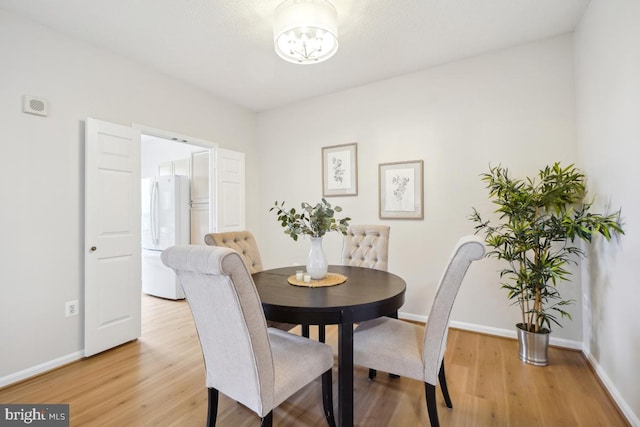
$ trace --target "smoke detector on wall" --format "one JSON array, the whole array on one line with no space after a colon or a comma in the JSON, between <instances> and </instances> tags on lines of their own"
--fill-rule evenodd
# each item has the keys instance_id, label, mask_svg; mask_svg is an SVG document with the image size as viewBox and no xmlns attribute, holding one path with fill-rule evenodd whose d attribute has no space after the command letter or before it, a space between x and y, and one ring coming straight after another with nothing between
<instances>
[{"instance_id":1,"label":"smoke detector on wall","mask_svg":"<svg viewBox=\"0 0 640 427\"><path fill-rule=\"evenodd\" d=\"M25 113L37 115L46 117L48 114L48 102L47 100L27 95L22 96L22 111Z\"/></svg>"}]
</instances>

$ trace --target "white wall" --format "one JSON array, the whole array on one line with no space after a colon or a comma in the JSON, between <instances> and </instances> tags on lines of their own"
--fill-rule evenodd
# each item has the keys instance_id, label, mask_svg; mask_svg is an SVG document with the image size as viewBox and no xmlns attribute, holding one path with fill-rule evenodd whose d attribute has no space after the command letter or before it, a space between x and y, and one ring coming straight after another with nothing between
<instances>
[{"instance_id":1,"label":"white wall","mask_svg":"<svg viewBox=\"0 0 640 427\"><path fill-rule=\"evenodd\" d=\"M605 244L601 238L595 246L587 263L583 264L583 287L585 306L584 350L591 358L604 381L633 425L640 426L640 371L637 364L640 359L640 318L638 314L640 303L640 211L638 152L640 134L640 2L621 0L592 0L576 33L576 64L577 124L580 162L585 165L593 193L608 195L597 203L599 208L615 210L621 207L626 235L610 244Z\"/></svg>"},{"instance_id":2,"label":"white wall","mask_svg":"<svg viewBox=\"0 0 640 427\"><path fill-rule=\"evenodd\" d=\"M355 197L332 197L329 202L342 206L353 223L385 223L391 226L389 271L399 274L407 281L406 303L400 311L415 316L427 315L440 276L454 244L461 235L473 233L473 224L467 219L474 205L488 216L493 210L479 176L492 164L502 163L519 176L535 173L541 168L556 161L574 162L576 154L572 36L564 36L485 55L360 87L259 114L257 131L262 168L263 186L260 207L265 213L275 201L285 200L288 207L298 207L301 201L316 202L321 198L321 146L358 142L359 195ZM505 292L498 287L497 262L487 260L474 264L454 308L453 320L476 325L480 329L513 330L518 318L516 309L508 304ZM425 175L425 220L378 220L378 163L424 159ZM294 263L304 264L309 245L308 240L296 243L284 234L274 215L263 215L259 239L266 268ZM554 330L554 337L578 342L582 339L580 305L571 308L576 320ZM341 235L334 233L325 237L325 247L330 263L340 263ZM580 301L579 280L576 276L577 286L569 286L565 295Z\"/></svg>"},{"instance_id":3,"label":"white wall","mask_svg":"<svg viewBox=\"0 0 640 427\"><path fill-rule=\"evenodd\" d=\"M126 125L136 123L210 141L247 154L247 212L253 212L252 205L258 194L259 184L255 151L255 114L206 94L201 90L184 84L86 44L78 42L0 10L0 119L2 134L0 153L2 164L0 223L2 227L0 253L0 379L55 360L61 361L83 349L82 316L64 318L64 301L83 300L83 220L84 118L91 117ZM46 98L50 104L50 117L39 117L21 113L21 97L25 94ZM256 226L258 217L252 213L247 218L248 226Z\"/></svg>"}]
</instances>

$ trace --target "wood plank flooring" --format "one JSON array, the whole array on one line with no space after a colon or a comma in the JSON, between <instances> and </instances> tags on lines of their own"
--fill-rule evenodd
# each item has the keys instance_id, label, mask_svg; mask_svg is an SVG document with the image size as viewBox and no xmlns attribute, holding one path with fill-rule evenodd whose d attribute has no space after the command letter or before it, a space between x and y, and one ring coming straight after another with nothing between
<instances>
[{"instance_id":1,"label":"wood plank flooring","mask_svg":"<svg viewBox=\"0 0 640 427\"><path fill-rule=\"evenodd\" d=\"M71 426L205 426L208 395L204 383L204 367L200 347L187 303L143 296L143 336L138 340L0 390L0 403L70 403ZM452 329L445 358L449 388L454 408L447 410L438 390L438 409L442 426L628 426L580 352L550 348L550 365L543 368L523 364L517 358L517 343L512 340ZM364 427L429 425L425 404L423 383L405 378L393 379L381 372L374 381L367 380L367 369L357 367L354 374L354 402L355 424ZM327 425L322 414L320 383L316 381L290 398L274 411L274 425L298 427ZM259 426L259 419L253 412L220 394L218 425L224 427ZM326 341L335 347L337 328L328 327ZM334 401L337 406L337 368L334 368Z\"/></svg>"}]
</instances>

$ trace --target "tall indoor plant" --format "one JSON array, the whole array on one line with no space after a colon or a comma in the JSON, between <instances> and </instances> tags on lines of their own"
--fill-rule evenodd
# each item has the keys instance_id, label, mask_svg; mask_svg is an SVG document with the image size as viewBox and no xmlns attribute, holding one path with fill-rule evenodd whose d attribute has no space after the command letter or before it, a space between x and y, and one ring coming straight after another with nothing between
<instances>
[{"instance_id":1,"label":"tall indoor plant","mask_svg":"<svg viewBox=\"0 0 640 427\"><path fill-rule=\"evenodd\" d=\"M296 242L299 235L309 235L311 239L311 249L307 261L307 270L310 274L312 279L321 279L325 277L328 269L328 263L322 247L322 238L327 232L336 231L346 236L348 221L352 218L346 217L339 219L335 219L335 213L343 211L339 205L334 207L322 197L320 204L312 205L306 202L301 202L301 209L298 213L294 207L286 211L283 200L280 204L276 201L270 212L275 210L278 220L286 233Z\"/></svg>"},{"instance_id":2,"label":"tall indoor plant","mask_svg":"<svg viewBox=\"0 0 640 427\"><path fill-rule=\"evenodd\" d=\"M620 211L607 215L591 213L592 203L585 201L586 188L584 174L572 165L564 167L558 162L539 171L537 178L514 179L509 174L509 170L500 166L490 167L490 172L481 175L489 190L489 196L497 208L495 212L499 215L499 222L495 224L483 220L475 207L470 219L475 222L476 232L483 232L488 246L493 249L487 255L507 262L506 267L500 271L500 277L506 280L500 285L508 291L508 299L520 307L521 321L516 325L520 341L520 358L530 363L541 365L547 365L546 347L552 323L560 327L559 318L572 318L564 308L574 301L562 298L556 286L559 281L569 281L571 274L566 265L586 256L578 241L591 242L594 235L600 234L608 241L614 233L623 233L619 220Z\"/></svg>"}]
</instances>

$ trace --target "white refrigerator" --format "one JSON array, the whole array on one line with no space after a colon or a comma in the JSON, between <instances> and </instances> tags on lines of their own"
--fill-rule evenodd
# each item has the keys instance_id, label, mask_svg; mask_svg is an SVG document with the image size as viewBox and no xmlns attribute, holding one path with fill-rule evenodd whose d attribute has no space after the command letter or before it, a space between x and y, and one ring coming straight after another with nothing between
<instances>
[{"instance_id":1,"label":"white refrigerator","mask_svg":"<svg viewBox=\"0 0 640 427\"><path fill-rule=\"evenodd\" d=\"M163 265L160 256L163 250L174 245L185 245L190 243L190 188L188 176L169 175L142 179L141 193L142 197L142 218L141 222L142 242L142 291L147 294L174 300L184 299L184 294L174 271Z\"/></svg>"}]
</instances>

